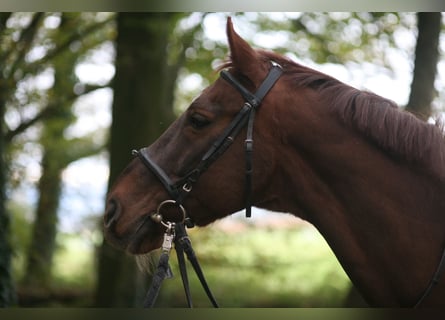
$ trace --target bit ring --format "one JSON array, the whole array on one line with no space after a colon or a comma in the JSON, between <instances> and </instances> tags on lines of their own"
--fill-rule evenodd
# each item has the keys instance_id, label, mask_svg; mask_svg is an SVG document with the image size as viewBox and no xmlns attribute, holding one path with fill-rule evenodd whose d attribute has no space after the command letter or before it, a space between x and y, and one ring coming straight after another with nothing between
<instances>
[{"instance_id":1,"label":"bit ring","mask_svg":"<svg viewBox=\"0 0 445 320\"><path fill-rule=\"evenodd\" d=\"M164 227L168 228L172 225L172 221L164 221L163 219L163 215L161 214L161 210L164 206L169 205L177 205L179 212L182 216L182 220L173 222L174 223L182 223L185 221L186 217L186 211L184 207L176 201L174 200L165 200L159 204L155 212L150 215L150 217L153 221L157 223L161 223Z\"/></svg>"}]
</instances>

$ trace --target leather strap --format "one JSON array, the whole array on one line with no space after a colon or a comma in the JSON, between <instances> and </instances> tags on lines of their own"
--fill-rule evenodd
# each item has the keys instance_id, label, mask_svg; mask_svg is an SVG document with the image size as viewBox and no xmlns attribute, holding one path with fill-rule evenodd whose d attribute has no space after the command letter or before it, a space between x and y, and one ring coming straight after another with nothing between
<instances>
[{"instance_id":1,"label":"leather strap","mask_svg":"<svg viewBox=\"0 0 445 320\"><path fill-rule=\"evenodd\" d=\"M438 284L440 279L442 275L445 270L445 249L442 254L442 256L438 266L434 274L432 279L429 284L427 288L421 297L415 305L414 308L418 308L423 302L430 294L433 288Z\"/></svg>"},{"instance_id":2,"label":"leather strap","mask_svg":"<svg viewBox=\"0 0 445 320\"><path fill-rule=\"evenodd\" d=\"M193 309L193 304L192 300L191 295L187 272L185 259L184 254L184 249L182 245L182 239L175 238L175 249L178 261L178 264L184 289L186 297L188 307Z\"/></svg>"},{"instance_id":3,"label":"leather strap","mask_svg":"<svg viewBox=\"0 0 445 320\"><path fill-rule=\"evenodd\" d=\"M144 308L151 308L153 307L159 293L161 285L164 279L168 278L172 276L171 270L168 262L169 260L169 253L163 252L160 257L158 264L156 273L153 275L153 279L149 290L146 295L144 302Z\"/></svg>"},{"instance_id":4,"label":"leather strap","mask_svg":"<svg viewBox=\"0 0 445 320\"><path fill-rule=\"evenodd\" d=\"M169 177L162 168L155 163L149 156L146 148L143 148L138 151L136 150L132 151L133 155L136 155L152 173L154 173L158 179L163 185L169 194L175 199L178 197L179 193L175 185Z\"/></svg>"},{"instance_id":5,"label":"leather strap","mask_svg":"<svg viewBox=\"0 0 445 320\"><path fill-rule=\"evenodd\" d=\"M179 244L180 249L186 254L188 259L192 265L197 276L200 281L203 288L212 304L216 308L220 307L219 306L210 289L208 285L195 253L192 247L190 239L187 234L186 230L183 224L177 224L175 229L176 231L175 245L176 251ZM180 269L189 307L192 307L191 297L188 282L187 272L186 270L185 263L183 260L183 265Z\"/></svg>"},{"instance_id":6,"label":"leather strap","mask_svg":"<svg viewBox=\"0 0 445 320\"><path fill-rule=\"evenodd\" d=\"M246 217L251 218L252 196L252 188L253 184L252 180L253 172L253 129L254 120L256 112L254 108L251 112L249 116L247 128L247 136L245 141L246 165L246 173L245 194L246 200L245 205L246 213Z\"/></svg>"},{"instance_id":7,"label":"leather strap","mask_svg":"<svg viewBox=\"0 0 445 320\"><path fill-rule=\"evenodd\" d=\"M252 181L253 173L253 128L256 109L259 107L263 99L272 88L283 72L281 66L274 64L265 79L255 93L253 94L249 91L231 74L225 70L221 71L221 77L230 83L233 87L237 89L246 101L245 107L250 105L247 126L247 133L245 141L246 167L245 198L246 199L245 203L246 217L251 217L252 197L252 191L253 185Z\"/></svg>"}]
</instances>

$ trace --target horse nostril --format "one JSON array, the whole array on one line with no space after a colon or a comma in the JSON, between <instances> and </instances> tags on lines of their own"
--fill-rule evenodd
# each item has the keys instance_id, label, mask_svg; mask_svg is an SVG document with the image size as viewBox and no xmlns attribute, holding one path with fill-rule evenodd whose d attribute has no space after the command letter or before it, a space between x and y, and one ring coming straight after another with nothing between
<instances>
[{"instance_id":1,"label":"horse nostril","mask_svg":"<svg viewBox=\"0 0 445 320\"><path fill-rule=\"evenodd\" d=\"M120 207L117 202L113 199L107 202L106 211L104 218L104 224L105 228L110 228L113 224L115 222L118 220L120 213Z\"/></svg>"}]
</instances>

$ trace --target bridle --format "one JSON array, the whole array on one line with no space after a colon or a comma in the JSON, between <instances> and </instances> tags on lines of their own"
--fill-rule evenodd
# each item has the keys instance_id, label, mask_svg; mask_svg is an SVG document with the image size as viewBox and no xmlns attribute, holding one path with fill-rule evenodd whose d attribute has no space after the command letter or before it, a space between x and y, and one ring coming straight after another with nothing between
<instances>
[{"instance_id":1,"label":"bridle","mask_svg":"<svg viewBox=\"0 0 445 320\"><path fill-rule=\"evenodd\" d=\"M256 111L263 99L282 74L282 69L279 65L274 63L265 79L254 94L247 90L228 70L222 70L220 76L240 92L245 101L244 105L234 118L207 151L194 169L174 183L165 172L150 156L147 148L143 148L138 151L134 152L142 161L147 168L157 177L174 201L178 204L182 204L187 195L191 192L193 186L214 161L220 157L230 146L241 129L247 124L247 136L245 142L246 170L246 201L245 205L247 218L251 216L252 167L253 139L253 124ZM190 217L186 217L186 221L190 226L192 223Z\"/></svg>"},{"instance_id":2,"label":"bridle","mask_svg":"<svg viewBox=\"0 0 445 320\"><path fill-rule=\"evenodd\" d=\"M186 232L185 226L194 227L194 223L182 204L199 178L231 145L240 131L247 125L247 132L244 147L245 147L246 169L245 200L246 217L250 217L252 204L253 140L253 126L256 112L265 97L280 77L283 71L280 65L271 61L271 67L265 79L254 93L245 88L228 70L222 70L220 76L232 86L241 94L245 101L241 109L203 156L194 169L174 183L169 176L149 155L148 148L143 148L138 151L134 150L133 154L139 158L149 171L153 173L162 184L171 198L160 203L155 213L151 214L150 218L154 221L163 225L166 229L164 236L163 251L154 280L146 298L144 306L151 307L154 303L162 280L171 274L168 264L168 255L174 241L183 282L189 307L192 307L188 284L183 255L185 251L209 298L214 306L218 306L209 289L195 256ZM180 218L178 222L165 221L162 212L166 206L177 206Z\"/></svg>"}]
</instances>

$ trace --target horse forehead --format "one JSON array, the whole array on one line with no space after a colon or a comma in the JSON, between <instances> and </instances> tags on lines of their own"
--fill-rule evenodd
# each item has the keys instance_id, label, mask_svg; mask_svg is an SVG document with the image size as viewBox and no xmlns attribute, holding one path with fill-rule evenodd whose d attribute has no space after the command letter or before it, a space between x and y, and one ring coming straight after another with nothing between
<instances>
[{"instance_id":1,"label":"horse forehead","mask_svg":"<svg viewBox=\"0 0 445 320\"><path fill-rule=\"evenodd\" d=\"M225 109L228 110L232 105L236 108L244 102L240 94L235 91L234 89L227 85L220 85L218 81L203 90L202 93L193 100L189 107L190 110L199 109L205 109L214 112L220 112Z\"/></svg>"},{"instance_id":2,"label":"horse forehead","mask_svg":"<svg viewBox=\"0 0 445 320\"><path fill-rule=\"evenodd\" d=\"M230 87L220 78L217 79L217 80L203 90L201 94L198 98L200 98L212 100L218 100L222 99L228 95L228 94L232 94L232 92L230 92Z\"/></svg>"}]
</instances>

